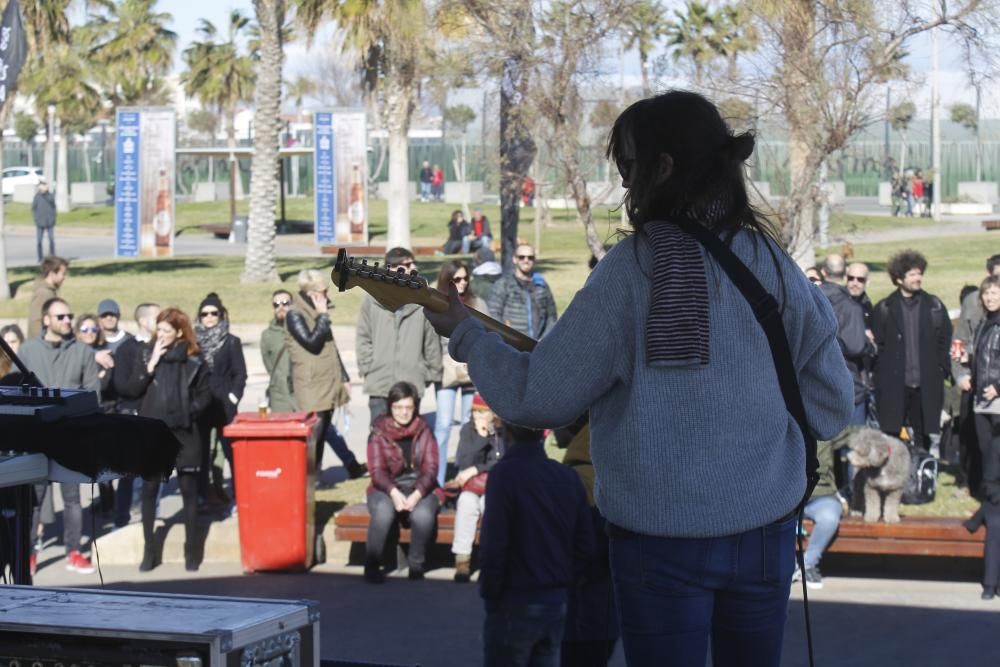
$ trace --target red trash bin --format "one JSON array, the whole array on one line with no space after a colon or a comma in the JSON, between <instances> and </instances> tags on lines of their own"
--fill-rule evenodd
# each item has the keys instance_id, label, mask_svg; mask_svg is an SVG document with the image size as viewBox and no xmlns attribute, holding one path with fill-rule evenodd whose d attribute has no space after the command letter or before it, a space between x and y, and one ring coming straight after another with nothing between
<instances>
[{"instance_id":1,"label":"red trash bin","mask_svg":"<svg viewBox=\"0 0 1000 667\"><path fill-rule=\"evenodd\" d=\"M222 432L232 440L233 447L242 566L246 573L268 570L303 571L312 566L314 561L314 514L315 444L320 420L313 411L260 416L255 413L240 413Z\"/></svg>"}]
</instances>

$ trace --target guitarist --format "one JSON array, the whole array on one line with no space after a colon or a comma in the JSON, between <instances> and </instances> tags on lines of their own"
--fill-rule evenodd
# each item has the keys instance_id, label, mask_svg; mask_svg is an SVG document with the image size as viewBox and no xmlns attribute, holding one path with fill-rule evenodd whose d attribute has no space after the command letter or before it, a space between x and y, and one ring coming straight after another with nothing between
<instances>
[{"instance_id":1,"label":"guitarist","mask_svg":"<svg viewBox=\"0 0 1000 667\"><path fill-rule=\"evenodd\" d=\"M530 353L513 349L469 315L452 289L448 312L426 314L440 335L450 337L450 355L468 365L473 382L501 419L532 428L559 426L590 410L596 505L608 522L611 567L627 663L632 667L705 664L710 640L715 665L779 666L794 563L795 511L806 489L804 436L785 402L768 338L745 297L690 226L701 225L724 241L720 256L727 246L776 300L800 389L806 420L815 437L829 440L846 426L853 406L853 386L837 341L837 324L827 299L810 284L779 244L771 226L748 202L744 170L755 143L752 134L733 135L711 102L692 92L673 91L634 103L614 122L607 154L616 161L626 192L624 204L634 230L605 255L561 318Z\"/></svg>"}]
</instances>

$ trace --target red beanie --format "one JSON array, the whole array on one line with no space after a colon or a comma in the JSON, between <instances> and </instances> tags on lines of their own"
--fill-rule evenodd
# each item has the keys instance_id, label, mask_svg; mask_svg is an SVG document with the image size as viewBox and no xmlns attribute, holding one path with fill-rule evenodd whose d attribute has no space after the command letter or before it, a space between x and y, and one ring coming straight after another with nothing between
<instances>
[{"instance_id":1,"label":"red beanie","mask_svg":"<svg viewBox=\"0 0 1000 667\"><path fill-rule=\"evenodd\" d=\"M473 397L472 402L472 410L482 410L487 411L491 410L490 408L480 394L476 392Z\"/></svg>"}]
</instances>

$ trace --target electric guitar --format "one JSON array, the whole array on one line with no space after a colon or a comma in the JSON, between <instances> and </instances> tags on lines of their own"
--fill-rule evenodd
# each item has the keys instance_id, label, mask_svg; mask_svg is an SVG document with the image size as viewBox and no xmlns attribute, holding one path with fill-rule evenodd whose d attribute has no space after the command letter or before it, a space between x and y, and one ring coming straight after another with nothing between
<instances>
[{"instance_id":1,"label":"electric guitar","mask_svg":"<svg viewBox=\"0 0 1000 667\"><path fill-rule=\"evenodd\" d=\"M449 296L428 285L428 281L415 270L409 273L401 266L394 270L388 266L380 266L377 261L369 265L367 259L357 260L349 256L346 249L342 248L338 251L336 263L331 275L333 283L340 292L359 286L385 308L394 312L404 305L412 303L424 306L437 313L443 313L449 309ZM497 333L510 345L521 351L530 351L537 344L536 340L472 308L468 308L469 314L481 322L487 330Z\"/></svg>"}]
</instances>

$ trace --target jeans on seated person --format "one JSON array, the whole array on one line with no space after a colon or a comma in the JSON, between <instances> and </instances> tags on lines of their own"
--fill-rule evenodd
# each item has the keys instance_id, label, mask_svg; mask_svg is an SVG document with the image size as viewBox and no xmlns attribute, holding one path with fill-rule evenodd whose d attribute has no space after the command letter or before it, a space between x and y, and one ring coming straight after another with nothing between
<instances>
[{"instance_id":1,"label":"jeans on seated person","mask_svg":"<svg viewBox=\"0 0 1000 667\"><path fill-rule=\"evenodd\" d=\"M812 568L818 566L824 552L837 532L843 509L839 499L832 495L811 498L804 508L804 516L814 522L813 528L809 537L809 542L804 557L805 568Z\"/></svg>"},{"instance_id":2,"label":"jeans on seated person","mask_svg":"<svg viewBox=\"0 0 1000 667\"><path fill-rule=\"evenodd\" d=\"M462 253L465 254L476 251L481 247L489 247L492 240L490 236L485 235L479 238L465 237L462 241Z\"/></svg>"},{"instance_id":3,"label":"jeans on seated person","mask_svg":"<svg viewBox=\"0 0 1000 667\"><path fill-rule=\"evenodd\" d=\"M640 535L609 524L611 565L626 660L630 667L705 667L709 641L715 666L779 667L794 563L795 517L790 516L780 521L735 535L707 538L675 538Z\"/></svg>"},{"instance_id":4,"label":"jeans on seated person","mask_svg":"<svg viewBox=\"0 0 1000 667\"><path fill-rule=\"evenodd\" d=\"M436 413L434 425L434 436L438 444L439 454L438 485L443 486L446 480L448 455L448 448L455 409L456 395L461 392L461 401L460 424L463 425L469 421L474 390L470 385L466 387L439 387L436 392Z\"/></svg>"},{"instance_id":5,"label":"jeans on seated person","mask_svg":"<svg viewBox=\"0 0 1000 667\"><path fill-rule=\"evenodd\" d=\"M376 489L367 495L367 504L370 516L366 544L366 562L380 562L388 534L393 524L398 519L408 523L411 533L411 538L408 558L410 570L422 570L424 564L426 549L433 534L439 504L436 496L432 493L420 500L412 512L397 513L390 496Z\"/></svg>"},{"instance_id":6,"label":"jeans on seated person","mask_svg":"<svg viewBox=\"0 0 1000 667\"><path fill-rule=\"evenodd\" d=\"M469 491L462 491L459 496L456 505L456 512L454 522L454 533L452 549L453 554L467 556L471 555L475 538L477 526L485 508L485 496L480 496Z\"/></svg>"},{"instance_id":7,"label":"jeans on seated person","mask_svg":"<svg viewBox=\"0 0 1000 667\"><path fill-rule=\"evenodd\" d=\"M488 604L483 635L484 663L485 667L557 667L565 615L565 605L527 604L500 601L494 605Z\"/></svg>"}]
</instances>

